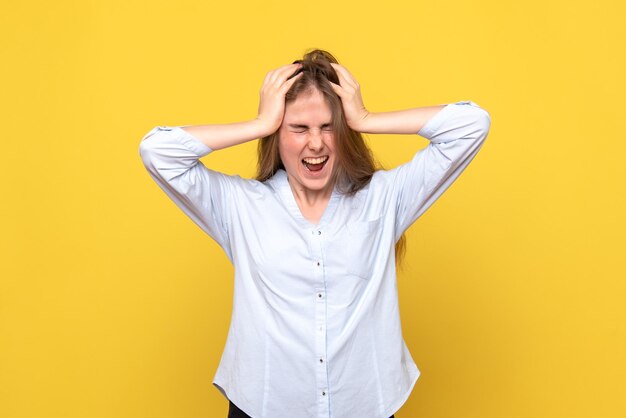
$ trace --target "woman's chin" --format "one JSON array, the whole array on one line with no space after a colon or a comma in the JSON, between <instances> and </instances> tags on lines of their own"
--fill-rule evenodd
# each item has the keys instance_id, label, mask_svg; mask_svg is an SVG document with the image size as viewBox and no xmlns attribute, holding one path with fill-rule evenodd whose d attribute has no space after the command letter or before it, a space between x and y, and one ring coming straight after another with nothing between
<instances>
[{"instance_id":1,"label":"woman's chin","mask_svg":"<svg viewBox=\"0 0 626 418\"><path fill-rule=\"evenodd\" d=\"M322 169L317 171L312 171L306 168L303 163L299 168L299 172L300 182L303 187L310 190L315 191L321 191L325 189L329 186L330 176L331 171L332 172L332 163L326 163Z\"/></svg>"}]
</instances>

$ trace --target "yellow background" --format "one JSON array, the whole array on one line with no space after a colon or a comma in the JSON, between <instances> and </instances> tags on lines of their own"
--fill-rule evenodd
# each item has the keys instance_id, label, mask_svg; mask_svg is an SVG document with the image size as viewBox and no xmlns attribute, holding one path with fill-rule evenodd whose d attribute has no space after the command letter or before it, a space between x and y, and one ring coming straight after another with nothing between
<instances>
[{"instance_id":1,"label":"yellow background","mask_svg":"<svg viewBox=\"0 0 626 418\"><path fill-rule=\"evenodd\" d=\"M169 200L146 173L138 153L139 140L154 126L236 122L256 117L261 82L268 71L292 61L314 46L332 51L360 82L366 107L377 112L471 99L491 112L491 131L482 150L456 183L409 229L407 263L398 280L404 338L422 374L398 417L626 417L625 155L624 120L626 20L622 1L392 1L376 2L306 1L223 2L201 1L62 1L48 2L3 2L0 10L1 76L0 254L0 418L92 418L227 417L227 402L211 384L225 342L232 303L232 268L222 250ZM418 136L368 136L368 141L387 168L405 162L428 141ZM217 170L249 176L254 173L256 141L208 155L203 161Z\"/></svg>"}]
</instances>

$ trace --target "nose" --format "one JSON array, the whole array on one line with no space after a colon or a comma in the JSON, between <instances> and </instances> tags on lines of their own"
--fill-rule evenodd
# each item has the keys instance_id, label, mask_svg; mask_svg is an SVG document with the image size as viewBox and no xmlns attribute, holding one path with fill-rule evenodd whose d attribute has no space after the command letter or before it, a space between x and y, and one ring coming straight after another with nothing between
<instances>
[{"instance_id":1,"label":"nose","mask_svg":"<svg viewBox=\"0 0 626 418\"><path fill-rule=\"evenodd\" d=\"M312 130L309 136L308 147L313 151L318 151L322 149L324 145L321 131Z\"/></svg>"}]
</instances>

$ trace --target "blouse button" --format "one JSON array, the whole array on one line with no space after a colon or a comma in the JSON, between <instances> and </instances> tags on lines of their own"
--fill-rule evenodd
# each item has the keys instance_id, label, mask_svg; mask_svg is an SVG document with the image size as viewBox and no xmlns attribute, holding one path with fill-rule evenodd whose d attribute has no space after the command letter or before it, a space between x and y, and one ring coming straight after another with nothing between
<instances>
[{"instance_id":1,"label":"blouse button","mask_svg":"<svg viewBox=\"0 0 626 418\"><path fill-rule=\"evenodd\" d=\"M325 396L326 394L326 392L324 391L322 391L322 395Z\"/></svg>"}]
</instances>

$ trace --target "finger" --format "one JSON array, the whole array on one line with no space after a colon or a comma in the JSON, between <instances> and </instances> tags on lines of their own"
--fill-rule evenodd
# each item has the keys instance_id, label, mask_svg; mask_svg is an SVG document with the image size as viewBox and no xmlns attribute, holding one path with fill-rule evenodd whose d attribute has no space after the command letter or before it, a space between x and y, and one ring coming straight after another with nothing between
<instances>
[{"instance_id":1,"label":"finger","mask_svg":"<svg viewBox=\"0 0 626 418\"><path fill-rule=\"evenodd\" d=\"M286 88L289 89L293 83L295 83L297 79L299 79L305 73L299 73L286 80L285 81L283 84L283 86L290 86Z\"/></svg>"},{"instance_id":2,"label":"finger","mask_svg":"<svg viewBox=\"0 0 626 418\"><path fill-rule=\"evenodd\" d=\"M347 91L348 90L354 91L356 90L356 86L348 79L346 77L343 73L337 72L338 77L340 84L343 88L343 89Z\"/></svg>"},{"instance_id":3,"label":"finger","mask_svg":"<svg viewBox=\"0 0 626 418\"><path fill-rule=\"evenodd\" d=\"M267 84L269 79L272 72L273 71L270 71L265 75L262 85L266 85Z\"/></svg>"},{"instance_id":4,"label":"finger","mask_svg":"<svg viewBox=\"0 0 626 418\"><path fill-rule=\"evenodd\" d=\"M302 64L298 64L294 64L297 66L295 68L291 68L291 71L288 73L287 74L286 80L292 79L293 78L304 73L300 70L302 69Z\"/></svg>"},{"instance_id":5,"label":"finger","mask_svg":"<svg viewBox=\"0 0 626 418\"><path fill-rule=\"evenodd\" d=\"M331 85L331 87L340 98L344 98L345 96L345 90L339 85L329 80L329 82Z\"/></svg>"},{"instance_id":6,"label":"finger","mask_svg":"<svg viewBox=\"0 0 626 418\"><path fill-rule=\"evenodd\" d=\"M352 95L357 91L357 87L354 86L343 74L339 73L338 74L339 81L343 91L346 96Z\"/></svg>"},{"instance_id":7,"label":"finger","mask_svg":"<svg viewBox=\"0 0 626 418\"><path fill-rule=\"evenodd\" d=\"M331 64L335 70L340 80L344 80L346 85L348 85L356 89L358 88L358 84L354 78L346 68L338 64L331 63ZM344 84L343 82L342 85Z\"/></svg>"},{"instance_id":8,"label":"finger","mask_svg":"<svg viewBox=\"0 0 626 418\"><path fill-rule=\"evenodd\" d=\"M296 71L302 64L296 63L298 64L289 64L278 68L278 69L274 70L272 75L269 80L271 84L272 83L280 82L281 84L285 79Z\"/></svg>"},{"instance_id":9,"label":"finger","mask_svg":"<svg viewBox=\"0 0 626 418\"><path fill-rule=\"evenodd\" d=\"M303 73L302 68L301 66L296 68L295 69L292 74L287 77L287 79L289 79L296 76L296 75L301 74Z\"/></svg>"},{"instance_id":10,"label":"finger","mask_svg":"<svg viewBox=\"0 0 626 418\"><path fill-rule=\"evenodd\" d=\"M298 63L294 63L292 64L288 64L281 67L275 70L276 75L281 76L288 74L294 73L296 70L302 66L302 64Z\"/></svg>"},{"instance_id":11,"label":"finger","mask_svg":"<svg viewBox=\"0 0 626 418\"><path fill-rule=\"evenodd\" d=\"M297 80L298 79L304 74L301 72L286 81L281 87L281 94L285 94Z\"/></svg>"},{"instance_id":12,"label":"finger","mask_svg":"<svg viewBox=\"0 0 626 418\"><path fill-rule=\"evenodd\" d=\"M332 65L335 70L340 72L346 76L346 78L352 80L356 83L356 79L352 74L346 67L339 64L333 63L330 64Z\"/></svg>"},{"instance_id":13,"label":"finger","mask_svg":"<svg viewBox=\"0 0 626 418\"><path fill-rule=\"evenodd\" d=\"M268 84L274 84L276 79L278 76L277 74L279 70L277 69L271 72L268 79Z\"/></svg>"}]
</instances>

